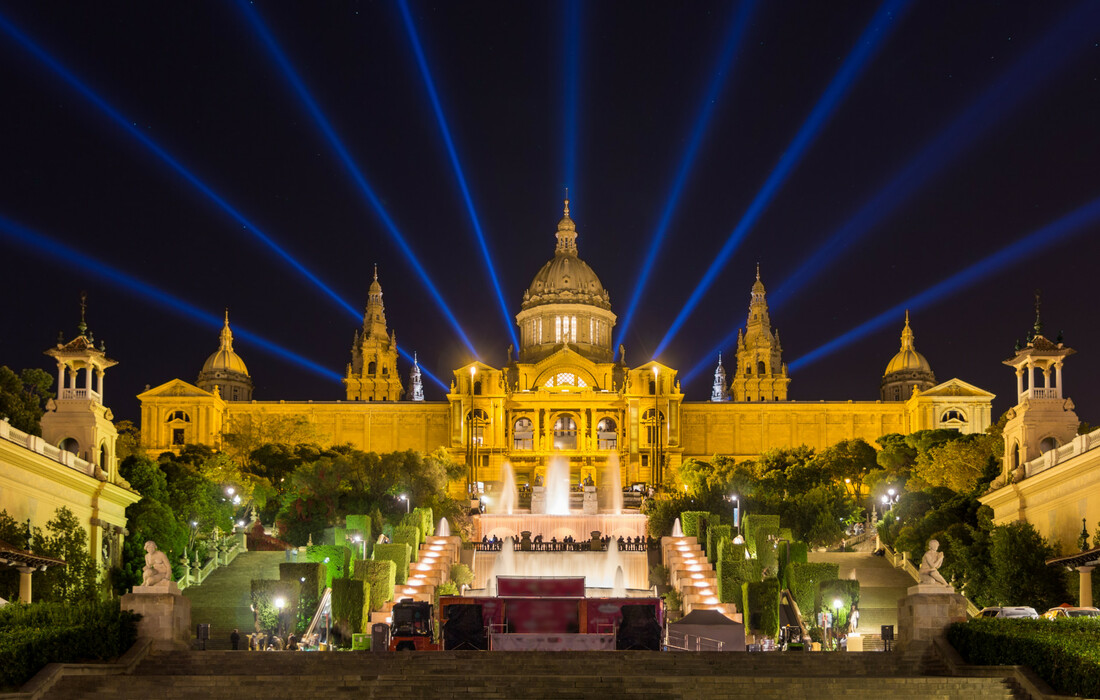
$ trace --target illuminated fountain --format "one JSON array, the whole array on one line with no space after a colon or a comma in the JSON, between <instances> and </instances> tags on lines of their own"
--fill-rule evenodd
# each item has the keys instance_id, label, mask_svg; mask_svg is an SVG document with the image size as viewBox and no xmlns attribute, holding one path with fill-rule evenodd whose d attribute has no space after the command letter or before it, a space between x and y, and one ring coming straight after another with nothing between
<instances>
[{"instance_id":1,"label":"illuminated fountain","mask_svg":"<svg viewBox=\"0 0 1100 700\"><path fill-rule=\"evenodd\" d=\"M612 515L620 515L623 508L623 501L619 455L613 451L608 458L602 482L603 491L607 494L606 507Z\"/></svg>"},{"instance_id":2,"label":"illuminated fountain","mask_svg":"<svg viewBox=\"0 0 1100 700\"><path fill-rule=\"evenodd\" d=\"M489 503L489 513L496 515L513 515L518 508L518 494L513 465L506 459L502 465L502 487L498 496Z\"/></svg>"},{"instance_id":3,"label":"illuminated fountain","mask_svg":"<svg viewBox=\"0 0 1100 700\"><path fill-rule=\"evenodd\" d=\"M551 515L570 515L570 472L568 459L557 456L551 459L547 467L545 484L546 514Z\"/></svg>"},{"instance_id":4,"label":"illuminated fountain","mask_svg":"<svg viewBox=\"0 0 1100 700\"><path fill-rule=\"evenodd\" d=\"M436 536L443 537L447 537L451 535L451 530L449 522L446 518L441 518L436 529Z\"/></svg>"},{"instance_id":5,"label":"illuminated fountain","mask_svg":"<svg viewBox=\"0 0 1100 700\"><path fill-rule=\"evenodd\" d=\"M672 530L672 537L679 538L685 537L684 536L679 516L677 517L674 522Z\"/></svg>"}]
</instances>

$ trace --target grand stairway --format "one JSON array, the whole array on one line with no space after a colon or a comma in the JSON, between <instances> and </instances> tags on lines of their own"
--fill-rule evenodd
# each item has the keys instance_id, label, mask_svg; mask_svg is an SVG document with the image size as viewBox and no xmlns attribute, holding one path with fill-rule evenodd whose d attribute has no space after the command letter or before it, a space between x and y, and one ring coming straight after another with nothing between
<instances>
[{"instance_id":1,"label":"grand stairway","mask_svg":"<svg viewBox=\"0 0 1100 700\"><path fill-rule=\"evenodd\" d=\"M271 700L360 695L371 698L618 698L867 698L1005 699L1021 697L1007 678L922 676L912 673L909 659L897 653L818 653L528 652L333 652L236 652L212 651L153 653L139 664L132 675L65 677L44 696L52 698L149 699L255 697Z\"/></svg>"},{"instance_id":2,"label":"grand stairway","mask_svg":"<svg viewBox=\"0 0 1100 700\"><path fill-rule=\"evenodd\" d=\"M685 615L696 609L711 609L720 611L731 619L740 622L741 618L734 603L720 603L718 596L717 576L714 567L707 559L706 554L696 537L664 537L661 541L663 561L669 572L671 586L680 592L683 611Z\"/></svg>"},{"instance_id":3,"label":"grand stairway","mask_svg":"<svg viewBox=\"0 0 1100 700\"><path fill-rule=\"evenodd\" d=\"M192 635L196 624L207 623L211 625L210 637L206 649L230 649L229 635L234 628L238 629L242 637L254 631L254 615L251 609L251 580L256 579L279 579L279 564L286 561L285 552L241 552L229 566L217 569L201 585L187 587L182 594L191 601Z\"/></svg>"}]
</instances>

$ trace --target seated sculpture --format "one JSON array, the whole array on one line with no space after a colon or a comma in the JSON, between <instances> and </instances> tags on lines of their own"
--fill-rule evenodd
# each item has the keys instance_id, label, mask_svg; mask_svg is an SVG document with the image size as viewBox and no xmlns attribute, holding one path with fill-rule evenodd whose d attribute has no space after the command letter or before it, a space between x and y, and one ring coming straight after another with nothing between
<instances>
[{"instance_id":1,"label":"seated sculpture","mask_svg":"<svg viewBox=\"0 0 1100 700\"><path fill-rule=\"evenodd\" d=\"M944 557L943 553L938 551L939 544L937 540L933 539L928 542L929 549L922 558L919 569L920 581L921 584L938 584L946 587L950 587L938 570L943 561Z\"/></svg>"},{"instance_id":2,"label":"seated sculpture","mask_svg":"<svg viewBox=\"0 0 1100 700\"><path fill-rule=\"evenodd\" d=\"M146 552L142 586L150 586L172 580L172 569L166 554L158 549L156 543L152 541L147 541L144 546Z\"/></svg>"}]
</instances>

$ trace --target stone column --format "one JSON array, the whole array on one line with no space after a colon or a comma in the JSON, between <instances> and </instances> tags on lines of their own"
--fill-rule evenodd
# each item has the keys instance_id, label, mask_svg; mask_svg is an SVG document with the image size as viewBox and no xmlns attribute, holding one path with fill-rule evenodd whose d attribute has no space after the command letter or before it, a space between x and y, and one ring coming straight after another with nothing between
<instances>
[{"instance_id":1,"label":"stone column","mask_svg":"<svg viewBox=\"0 0 1100 700\"><path fill-rule=\"evenodd\" d=\"M1091 574L1095 567L1094 565L1076 567L1080 578L1079 585L1079 594L1080 600L1079 605L1083 607L1093 607L1092 585Z\"/></svg>"},{"instance_id":2,"label":"stone column","mask_svg":"<svg viewBox=\"0 0 1100 700\"><path fill-rule=\"evenodd\" d=\"M31 603L32 593L32 581L31 576L36 568L23 566L24 567L18 567L19 575L19 598L21 603L27 604Z\"/></svg>"},{"instance_id":3,"label":"stone column","mask_svg":"<svg viewBox=\"0 0 1100 700\"><path fill-rule=\"evenodd\" d=\"M63 363L58 363L58 398L60 398L61 390L65 388L65 367Z\"/></svg>"},{"instance_id":4,"label":"stone column","mask_svg":"<svg viewBox=\"0 0 1100 700\"><path fill-rule=\"evenodd\" d=\"M1017 399L1023 392L1023 368L1016 370L1017 386Z\"/></svg>"},{"instance_id":5,"label":"stone column","mask_svg":"<svg viewBox=\"0 0 1100 700\"><path fill-rule=\"evenodd\" d=\"M1058 391L1058 396L1063 396L1062 387L1062 363L1055 363L1056 387Z\"/></svg>"}]
</instances>

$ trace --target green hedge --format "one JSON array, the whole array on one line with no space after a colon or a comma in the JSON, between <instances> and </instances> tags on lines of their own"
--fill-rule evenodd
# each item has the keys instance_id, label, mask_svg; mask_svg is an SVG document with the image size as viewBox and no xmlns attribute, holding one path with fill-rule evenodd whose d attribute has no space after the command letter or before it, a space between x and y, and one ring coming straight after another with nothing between
<instances>
[{"instance_id":1,"label":"green hedge","mask_svg":"<svg viewBox=\"0 0 1100 700\"><path fill-rule=\"evenodd\" d=\"M751 561L745 558L745 545L736 545L724 539L722 550L724 558L720 558L717 565L717 577L719 598L721 602L743 605L742 587L744 583L753 581L753 565Z\"/></svg>"},{"instance_id":2,"label":"green hedge","mask_svg":"<svg viewBox=\"0 0 1100 700\"><path fill-rule=\"evenodd\" d=\"M732 528L730 525L725 525L713 524L708 527L707 532L706 549L708 561L713 564L718 561L719 551L719 546L722 540L731 538Z\"/></svg>"},{"instance_id":3,"label":"green hedge","mask_svg":"<svg viewBox=\"0 0 1100 700\"><path fill-rule=\"evenodd\" d=\"M348 537L354 539L352 533L358 534L366 544L365 548L368 555L369 555L373 541L373 531L371 515L359 514L357 515L349 515L346 517L345 530ZM359 544L352 542L351 545L355 549Z\"/></svg>"},{"instance_id":4,"label":"green hedge","mask_svg":"<svg viewBox=\"0 0 1100 700\"><path fill-rule=\"evenodd\" d=\"M743 591L744 617L746 629L751 629L765 636L774 638L778 635L779 627L779 598L780 592L778 580L773 578L758 582L748 582L743 585Z\"/></svg>"},{"instance_id":5,"label":"green hedge","mask_svg":"<svg viewBox=\"0 0 1100 700\"><path fill-rule=\"evenodd\" d=\"M418 507L412 509L412 513L419 516L420 520L417 524L420 528L425 542L427 537L435 534L435 530L434 513L432 507Z\"/></svg>"},{"instance_id":6,"label":"green hedge","mask_svg":"<svg viewBox=\"0 0 1100 700\"><path fill-rule=\"evenodd\" d=\"M782 588L790 588L788 565L799 563L806 563L808 560L808 547L804 542L781 542L779 546L778 555L779 578Z\"/></svg>"},{"instance_id":7,"label":"green hedge","mask_svg":"<svg viewBox=\"0 0 1100 700\"><path fill-rule=\"evenodd\" d=\"M411 553L411 561L417 561L419 553L419 545L422 539L419 527L407 525L401 525L394 528L394 534L392 538L392 542L397 543L405 543L409 545Z\"/></svg>"},{"instance_id":8,"label":"green hedge","mask_svg":"<svg viewBox=\"0 0 1100 700\"><path fill-rule=\"evenodd\" d=\"M798 605L804 621L811 626L814 622L815 602L818 584L823 581L837 579L839 574L839 565L834 563L792 563L788 575L788 587Z\"/></svg>"},{"instance_id":9,"label":"green hedge","mask_svg":"<svg viewBox=\"0 0 1100 700\"><path fill-rule=\"evenodd\" d=\"M1076 618L1045 620L979 618L963 623L954 623L947 631L947 639L968 663L982 665L1027 665L1059 693L1100 698L1100 624L1093 618Z\"/></svg>"},{"instance_id":10,"label":"green hedge","mask_svg":"<svg viewBox=\"0 0 1100 700\"><path fill-rule=\"evenodd\" d=\"M281 625L284 632L294 630L297 626L301 585L298 580L276 580L254 579L251 583L251 604L256 613L262 632L277 632ZM281 597L285 603L280 613L276 602Z\"/></svg>"},{"instance_id":11,"label":"green hedge","mask_svg":"<svg viewBox=\"0 0 1100 700\"><path fill-rule=\"evenodd\" d=\"M369 584L371 597L370 606L372 611L379 611L387 601L394 600L394 592L396 581L396 565L392 560L355 561L354 566L354 578L365 581Z\"/></svg>"},{"instance_id":12,"label":"green hedge","mask_svg":"<svg viewBox=\"0 0 1100 700\"><path fill-rule=\"evenodd\" d=\"M685 537L697 537L700 544L705 543L705 524L710 514L705 511L685 511L680 514L681 526Z\"/></svg>"},{"instance_id":13,"label":"green hedge","mask_svg":"<svg viewBox=\"0 0 1100 700\"><path fill-rule=\"evenodd\" d=\"M27 605L12 603L0 609L0 689L14 689L26 682L47 664L114 659L125 653L136 642L138 614L121 610L118 600L77 603L38 603Z\"/></svg>"},{"instance_id":14,"label":"green hedge","mask_svg":"<svg viewBox=\"0 0 1100 700\"><path fill-rule=\"evenodd\" d=\"M316 545L307 547L306 556L308 562L325 564L326 570L325 586L331 587L334 579L346 577L350 571L351 552L346 546L326 545Z\"/></svg>"},{"instance_id":15,"label":"green hedge","mask_svg":"<svg viewBox=\"0 0 1100 700\"><path fill-rule=\"evenodd\" d=\"M304 620L306 627L312 618L325 588L326 578L326 570L323 564L315 562L284 562L279 564L279 579L285 581L298 581L300 585L300 597L299 616Z\"/></svg>"},{"instance_id":16,"label":"green hedge","mask_svg":"<svg viewBox=\"0 0 1100 700\"><path fill-rule=\"evenodd\" d=\"M769 525L760 525L754 530L757 542L756 549L756 556L761 575L773 578L778 575L777 543L774 539L778 533L778 528L774 528Z\"/></svg>"},{"instance_id":17,"label":"green hedge","mask_svg":"<svg viewBox=\"0 0 1100 700\"><path fill-rule=\"evenodd\" d=\"M340 626L344 633L344 637L350 641L350 635L363 633L369 625L370 604L371 600L370 586L366 581L359 579L337 579L334 583L332 594L332 610L333 620Z\"/></svg>"},{"instance_id":18,"label":"green hedge","mask_svg":"<svg viewBox=\"0 0 1100 700\"><path fill-rule=\"evenodd\" d=\"M743 522L743 529L745 541L751 555L754 557L758 557L757 542L758 538L757 534L757 530L762 527L769 528L774 532L778 532L780 525L780 519L778 515L755 514L745 515Z\"/></svg>"},{"instance_id":19,"label":"green hedge","mask_svg":"<svg viewBox=\"0 0 1100 700\"><path fill-rule=\"evenodd\" d=\"M860 589L859 582L855 580L841 579L819 581L815 598L815 614L825 607L835 612L834 603L839 598L842 602L838 617L834 622L835 626L842 629L847 627L848 615L852 605L859 603Z\"/></svg>"},{"instance_id":20,"label":"green hedge","mask_svg":"<svg viewBox=\"0 0 1100 700\"><path fill-rule=\"evenodd\" d=\"M408 578L410 559L410 549L408 544L401 542L400 543L384 544L379 544L375 545L372 557L375 561L390 560L396 565L396 584L405 584Z\"/></svg>"}]
</instances>

